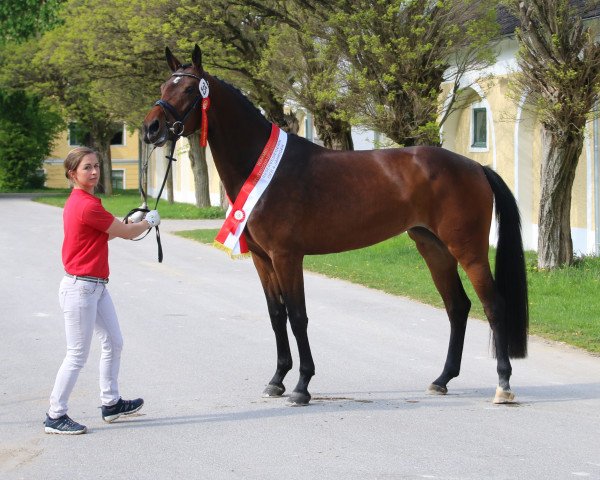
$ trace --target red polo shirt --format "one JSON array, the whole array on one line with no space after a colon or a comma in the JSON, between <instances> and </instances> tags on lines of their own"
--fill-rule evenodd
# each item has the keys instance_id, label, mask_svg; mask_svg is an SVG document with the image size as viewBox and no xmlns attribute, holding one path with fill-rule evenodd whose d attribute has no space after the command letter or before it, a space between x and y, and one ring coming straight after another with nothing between
<instances>
[{"instance_id":1,"label":"red polo shirt","mask_svg":"<svg viewBox=\"0 0 600 480\"><path fill-rule=\"evenodd\" d=\"M74 188L65 204L63 212L64 232L64 239L62 249L62 258L64 266L66 272L72 275L108 278L109 274L108 255L108 235L106 231L114 221L114 216L105 210L99 198L81 189Z\"/></svg>"}]
</instances>

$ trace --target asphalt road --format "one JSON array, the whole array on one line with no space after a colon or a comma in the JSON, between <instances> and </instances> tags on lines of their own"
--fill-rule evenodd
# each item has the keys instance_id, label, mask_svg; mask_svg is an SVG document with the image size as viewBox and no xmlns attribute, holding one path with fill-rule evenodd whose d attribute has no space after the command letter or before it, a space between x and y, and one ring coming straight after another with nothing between
<instances>
[{"instance_id":1,"label":"asphalt road","mask_svg":"<svg viewBox=\"0 0 600 480\"><path fill-rule=\"evenodd\" d=\"M199 222L163 222L164 263L156 262L156 243L152 237L136 243L117 239L111 242L111 293L120 317L125 343L120 377L121 393L126 398L144 396L146 404L140 414L108 425L100 419L97 379L99 349L96 341L70 401L70 416L88 426L89 434L71 437L44 434L42 424L54 378L64 355L65 343L57 292L62 273L60 250L62 238L61 210L22 199L0 198L0 295L2 335L0 346L0 479L26 479L346 479L600 479L600 359L568 347L532 339L529 358L513 362L512 386L519 404L498 407L491 403L497 380L494 360L490 357L488 324L475 320L469 321L461 376L450 383L450 393L444 397L425 395L426 386L440 373L445 357L449 328L444 312L421 304L313 274L306 274L309 332L317 373L309 386L314 399L308 407L287 407L285 398L265 399L260 395L275 369L275 344L257 275L250 260L233 261L216 249L169 234L168 230L198 226ZM295 366L285 383L290 391L296 383L298 362L294 345Z\"/></svg>"}]
</instances>

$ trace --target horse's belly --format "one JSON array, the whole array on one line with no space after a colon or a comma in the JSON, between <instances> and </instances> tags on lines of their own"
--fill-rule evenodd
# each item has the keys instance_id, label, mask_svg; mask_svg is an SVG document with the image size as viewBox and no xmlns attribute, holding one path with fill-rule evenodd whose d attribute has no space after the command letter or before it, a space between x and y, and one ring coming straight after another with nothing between
<instances>
[{"instance_id":1,"label":"horse's belly","mask_svg":"<svg viewBox=\"0 0 600 480\"><path fill-rule=\"evenodd\" d=\"M398 211L366 215L359 212L348 211L345 215L337 215L322 219L316 218L309 222L302 230L302 246L306 254L319 254L334 253L361 248L373 245L404 232L409 228L409 218Z\"/></svg>"}]
</instances>

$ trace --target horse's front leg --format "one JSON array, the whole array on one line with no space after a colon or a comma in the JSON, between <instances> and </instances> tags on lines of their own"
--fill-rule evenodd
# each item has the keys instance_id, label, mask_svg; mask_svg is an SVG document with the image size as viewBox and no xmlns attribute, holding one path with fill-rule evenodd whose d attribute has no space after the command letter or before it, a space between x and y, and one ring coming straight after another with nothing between
<instances>
[{"instance_id":1,"label":"horse's front leg","mask_svg":"<svg viewBox=\"0 0 600 480\"><path fill-rule=\"evenodd\" d=\"M283 395L285 388L283 381L286 375L292 367L292 359L287 332L287 314L280 288L270 259L264 254L253 253L252 257L264 290L272 327L275 335L277 351L277 364L275 374L263 392L263 396L268 397L277 397Z\"/></svg>"},{"instance_id":2,"label":"horse's front leg","mask_svg":"<svg viewBox=\"0 0 600 480\"><path fill-rule=\"evenodd\" d=\"M303 257L297 257L286 252L272 257L273 266L281 289L291 327L297 343L300 362L300 373L298 382L288 401L293 405L307 405L311 398L308 388L309 383L315 372L314 364L307 334L308 321L305 304L303 273L302 265Z\"/></svg>"}]
</instances>

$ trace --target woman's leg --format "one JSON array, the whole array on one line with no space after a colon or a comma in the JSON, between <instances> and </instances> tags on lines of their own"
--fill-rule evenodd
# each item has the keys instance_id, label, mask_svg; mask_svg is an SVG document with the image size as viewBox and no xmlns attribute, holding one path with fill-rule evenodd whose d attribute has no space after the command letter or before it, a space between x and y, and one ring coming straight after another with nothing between
<instances>
[{"instance_id":1,"label":"woman's leg","mask_svg":"<svg viewBox=\"0 0 600 480\"><path fill-rule=\"evenodd\" d=\"M58 372L50 399L50 408L48 413L51 418L59 418L68 411L68 400L77 380L80 371L88 358L94 326L96 319L98 296L101 286L92 283L65 277L61 283L59 291L59 301L64 314L67 349L67 353Z\"/></svg>"},{"instance_id":2,"label":"woman's leg","mask_svg":"<svg viewBox=\"0 0 600 480\"><path fill-rule=\"evenodd\" d=\"M111 406L118 402L119 398L118 378L123 341L117 316L110 294L104 285L102 285L103 290L98 303L98 308L95 329L95 331L101 342L100 373L100 379L101 401L103 406Z\"/></svg>"}]
</instances>

